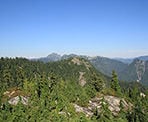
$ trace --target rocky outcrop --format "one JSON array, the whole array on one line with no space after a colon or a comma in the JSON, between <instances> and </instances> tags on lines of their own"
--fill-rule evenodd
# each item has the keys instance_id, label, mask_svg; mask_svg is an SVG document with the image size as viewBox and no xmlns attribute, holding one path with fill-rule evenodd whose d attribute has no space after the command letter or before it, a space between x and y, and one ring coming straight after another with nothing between
<instances>
[{"instance_id":1,"label":"rocky outcrop","mask_svg":"<svg viewBox=\"0 0 148 122\"><path fill-rule=\"evenodd\" d=\"M24 105L28 105L28 101L29 97L23 96L18 96L14 97L8 100L8 103L12 105L16 105L20 102Z\"/></svg>"},{"instance_id":2,"label":"rocky outcrop","mask_svg":"<svg viewBox=\"0 0 148 122\"><path fill-rule=\"evenodd\" d=\"M85 77L84 76L85 72L79 72L80 76L79 77L79 84L83 87L86 83Z\"/></svg>"},{"instance_id":3,"label":"rocky outcrop","mask_svg":"<svg viewBox=\"0 0 148 122\"><path fill-rule=\"evenodd\" d=\"M75 64L77 65L81 65L84 64L87 70L89 70L89 69L91 66L88 62L84 60L80 60L80 58L78 57L74 57L74 59L73 57L71 61Z\"/></svg>"},{"instance_id":4,"label":"rocky outcrop","mask_svg":"<svg viewBox=\"0 0 148 122\"><path fill-rule=\"evenodd\" d=\"M76 112L81 113L82 112L83 113L88 117L93 115L92 109L90 108L82 107L76 104L73 104Z\"/></svg>"},{"instance_id":5,"label":"rocky outcrop","mask_svg":"<svg viewBox=\"0 0 148 122\"><path fill-rule=\"evenodd\" d=\"M74 64L79 65L81 65L81 60L80 62L79 58L75 57L71 60Z\"/></svg>"},{"instance_id":6,"label":"rocky outcrop","mask_svg":"<svg viewBox=\"0 0 148 122\"><path fill-rule=\"evenodd\" d=\"M103 97L104 97L105 103L103 104L108 104L108 108L112 113L114 116L118 115L118 113L119 113L121 109L120 106L122 102L122 105L125 111L132 108L133 105L129 102L128 103L125 99L121 98L120 98L113 96L105 95L107 96L99 97L97 97L90 100L88 104L88 107L82 107L76 104L74 104L74 105L76 112L80 112L84 113L87 117L89 117L93 115L93 111L97 108L99 113L101 110L102 105L102 101Z\"/></svg>"},{"instance_id":7,"label":"rocky outcrop","mask_svg":"<svg viewBox=\"0 0 148 122\"><path fill-rule=\"evenodd\" d=\"M141 97L145 98L147 96L145 94L141 92L140 95Z\"/></svg>"},{"instance_id":8,"label":"rocky outcrop","mask_svg":"<svg viewBox=\"0 0 148 122\"><path fill-rule=\"evenodd\" d=\"M23 92L18 89L13 89L9 90L3 93L3 96L4 100L2 101L6 102L4 101L8 101L8 103L12 105L16 105L20 102L24 105L28 105L29 97L29 96L24 94Z\"/></svg>"}]
</instances>

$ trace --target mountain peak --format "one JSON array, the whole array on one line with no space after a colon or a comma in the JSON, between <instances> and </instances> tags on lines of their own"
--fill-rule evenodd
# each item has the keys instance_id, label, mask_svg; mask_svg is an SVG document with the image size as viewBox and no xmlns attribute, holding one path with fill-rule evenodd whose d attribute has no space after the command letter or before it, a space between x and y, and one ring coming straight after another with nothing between
<instances>
[{"instance_id":1,"label":"mountain peak","mask_svg":"<svg viewBox=\"0 0 148 122\"><path fill-rule=\"evenodd\" d=\"M62 56L56 53L52 53L47 56L48 58L51 57L60 57Z\"/></svg>"}]
</instances>

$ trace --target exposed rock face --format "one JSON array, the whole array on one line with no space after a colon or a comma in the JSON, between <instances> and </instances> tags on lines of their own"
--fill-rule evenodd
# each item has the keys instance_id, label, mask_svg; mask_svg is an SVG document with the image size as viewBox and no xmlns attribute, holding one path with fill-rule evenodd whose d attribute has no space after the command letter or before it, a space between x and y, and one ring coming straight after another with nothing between
<instances>
[{"instance_id":1,"label":"exposed rock face","mask_svg":"<svg viewBox=\"0 0 148 122\"><path fill-rule=\"evenodd\" d=\"M105 96L104 98L107 102L109 105L109 110L115 115L117 115L121 108L120 107L121 101L122 103L122 104L125 110L127 110L133 105L131 103L127 103L122 97L122 99L117 97L111 96Z\"/></svg>"},{"instance_id":2,"label":"exposed rock face","mask_svg":"<svg viewBox=\"0 0 148 122\"><path fill-rule=\"evenodd\" d=\"M145 98L147 96L145 94L141 92L140 95L141 97Z\"/></svg>"},{"instance_id":3,"label":"exposed rock face","mask_svg":"<svg viewBox=\"0 0 148 122\"><path fill-rule=\"evenodd\" d=\"M16 105L20 102L25 105L28 105L28 100L29 98L25 96L17 96L12 98L7 102L12 105Z\"/></svg>"},{"instance_id":4,"label":"exposed rock face","mask_svg":"<svg viewBox=\"0 0 148 122\"><path fill-rule=\"evenodd\" d=\"M82 107L76 104L74 104L74 109L75 107L76 112L80 113L81 111L83 113L88 117L93 115L92 109L90 108L88 108Z\"/></svg>"},{"instance_id":5,"label":"exposed rock face","mask_svg":"<svg viewBox=\"0 0 148 122\"><path fill-rule=\"evenodd\" d=\"M141 81L142 78L145 72L145 61L139 60L137 60L135 64L137 76L137 79L138 77L137 81Z\"/></svg>"},{"instance_id":6,"label":"exposed rock face","mask_svg":"<svg viewBox=\"0 0 148 122\"><path fill-rule=\"evenodd\" d=\"M81 65L81 60L80 62L79 58L75 57L71 60L74 64L79 65Z\"/></svg>"},{"instance_id":7,"label":"exposed rock face","mask_svg":"<svg viewBox=\"0 0 148 122\"><path fill-rule=\"evenodd\" d=\"M85 72L79 72L80 76L79 77L79 83L82 87L83 86L86 84L86 81L84 77Z\"/></svg>"},{"instance_id":8,"label":"exposed rock face","mask_svg":"<svg viewBox=\"0 0 148 122\"><path fill-rule=\"evenodd\" d=\"M71 60L74 64L79 65L80 65L84 64L87 69L88 71L91 66L89 63L84 60L80 60L80 58L79 57L75 57Z\"/></svg>"},{"instance_id":9,"label":"exposed rock face","mask_svg":"<svg viewBox=\"0 0 148 122\"><path fill-rule=\"evenodd\" d=\"M20 100L19 96L18 96L11 98L8 102L8 103L13 105L17 105Z\"/></svg>"},{"instance_id":10,"label":"exposed rock face","mask_svg":"<svg viewBox=\"0 0 148 122\"><path fill-rule=\"evenodd\" d=\"M25 105L29 105L28 104L29 97L28 96L23 94L20 90L16 89L12 89L14 90L9 90L3 93L4 97L7 98L6 101L8 98L8 103L12 105L16 105L20 102Z\"/></svg>"},{"instance_id":11,"label":"exposed rock face","mask_svg":"<svg viewBox=\"0 0 148 122\"><path fill-rule=\"evenodd\" d=\"M114 116L118 115L118 114L120 111L120 107L121 101L124 108L124 110L132 109L131 108L133 105L132 104L127 102L122 98L120 98L112 96L106 95L108 96L104 96L105 101L107 102L109 106L108 107L108 108L112 113ZM76 112L81 112L85 114L87 115L85 116L89 116L88 117L93 115L93 111L97 108L100 113L101 109L101 106L103 97L98 97L94 98L90 100L87 109L86 107L82 107L76 104L74 104L74 106L76 110Z\"/></svg>"}]
</instances>

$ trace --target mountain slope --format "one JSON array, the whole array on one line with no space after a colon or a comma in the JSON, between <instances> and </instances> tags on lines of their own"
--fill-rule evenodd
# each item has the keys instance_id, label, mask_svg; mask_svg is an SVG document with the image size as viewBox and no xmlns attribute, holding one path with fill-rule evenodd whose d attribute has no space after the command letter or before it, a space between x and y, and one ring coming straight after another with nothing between
<instances>
[{"instance_id":1,"label":"mountain slope","mask_svg":"<svg viewBox=\"0 0 148 122\"><path fill-rule=\"evenodd\" d=\"M5 58L0 59L0 73L1 71L0 78L1 86L5 84L8 84L8 88L10 86L22 86L25 79L27 76L27 79L34 79L37 77L46 77L50 74L53 74L60 78L61 78L64 80L70 80L76 82L77 82L83 86L88 82L91 82L93 78L94 79L99 79L103 81L106 81L107 77L101 73L96 70L90 63L88 60L78 57L74 57L72 58L71 58L54 62L45 63L34 61L30 61L26 59L21 58L11 59L3 59ZM19 76L16 78L15 74Z\"/></svg>"},{"instance_id":2,"label":"mountain slope","mask_svg":"<svg viewBox=\"0 0 148 122\"><path fill-rule=\"evenodd\" d=\"M68 59L55 62L51 62L47 63L48 70L49 70L54 73L63 78L63 79L67 79L72 80L79 81L79 84L83 85L82 86L89 81L89 83L92 79L91 78L97 77L103 80L104 81L106 81L107 77L101 73L97 71L96 70L90 63L89 61L88 63L88 60L78 57L73 57Z\"/></svg>"},{"instance_id":3,"label":"mountain slope","mask_svg":"<svg viewBox=\"0 0 148 122\"><path fill-rule=\"evenodd\" d=\"M148 61L148 56L141 56L136 58L144 61Z\"/></svg>"},{"instance_id":4,"label":"mountain slope","mask_svg":"<svg viewBox=\"0 0 148 122\"><path fill-rule=\"evenodd\" d=\"M112 69L113 70L117 71L115 72L120 72L126 68L127 66L128 65L119 61L104 57L100 57L98 56L94 58L88 56L82 55L78 55L74 54L66 55L61 56L55 53L53 53L44 58L40 58L36 60L38 60L46 63L48 62L59 61L64 59L68 59L74 57L78 57L83 58L90 61L91 64L99 71L100 71L106 75L111 76Z\"/></svg>"},{"instance_id":5,"label":"mountain slope","mask_svg":"<svg viewBox=\"0 0 148 122\"><path fill-rule=\"evenodd\" d=\"M120 72L124 70L128 65L123 63L122 62L107 58L103 57L98 57L100 56L97 57L90 60L90 61L96 69L109 76L111 76L112 71L115 70L116 72Z\"/></svg>"},{"instance_id":6,"label":"mountain slope","mask_svg":"<svg viewBox=\"0 0 148 122\"><path fill-rule=\"evenodd\" d=\"M121 80L130 81L134 81L141 82L143 84L148 85L148 79L147 81L148 77L148 61L138 60L140 59L135 59L125 70L119 73L119 77Z\"/></svg>"},{"instance_id":7,"label":"mountain slope","mask_svg":"<svg viewBox=\"0 0 148 122\"><path fill-rule=\"evenodd\" d=\"M132 63L134 59L132 58L112 58L115 60L122 62L126 64L128 64Z\"/></svg>"},{"instance_id":8,"label":"mountain slope","mask_svg":"<svg viewBox=\"0 0 148 122\"><path fill-rule=\"evenodd\" d=\"M112 70L115 70L119 75L119 79L122 80L130 82L133 81L141 81L142 84L148 84L147 81L147 63L143 63L145 64L145 73L140 74L139 72L137 75L137 70L138 69L139 71L142 65L138 64L138 61L137 64L137 68L136 70L136 66L135 68L136 63L135 60L142 60L142 62L147 62L148 56L141 56L135 59L122 59L123 58L116 59L112 59L104 57L102 57L98 56L93 58L88 56L82 55L74 55L76 54L65 55L61 56L55 53L53 53L44 58L36 59L43 62L52 62L59 61L76 57L85 58L83 59L89 60L90 63L100 72L108 76L112 76L111 75ZM54 66L54 63L53 64Z\"/></svg>"}]
</instances>

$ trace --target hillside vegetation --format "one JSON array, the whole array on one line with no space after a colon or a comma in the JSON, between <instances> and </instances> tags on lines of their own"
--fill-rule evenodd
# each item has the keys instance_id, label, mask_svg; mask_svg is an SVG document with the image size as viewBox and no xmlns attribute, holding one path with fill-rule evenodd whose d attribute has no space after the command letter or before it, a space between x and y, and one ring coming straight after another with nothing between
<instances>
[{"instance_id":1,"label":"hillside vegetation","mask_svg":"<svg viewBox=\"0 0 148 122\"><path fill-rule=\"evenodd\" d=\"M0 121L5 122L59 122L63 121L66 122L99 122L116 122L147 122L148 115L147 111L148 103L147 104L148 96L148 92L146 88L140 87L138 83L133 87L129 86L128 84L124 84L123 89L119 84L118 77L115 71L112 72L112 76L108 77L104 75L95 69L88 60L78 57L70 57L69 59L53 62L45 63L37 61L30 61L26 59L22 58L16 58L12 59L8 58L0 58L0 63Z\"/></svg>"}]
</instances>

